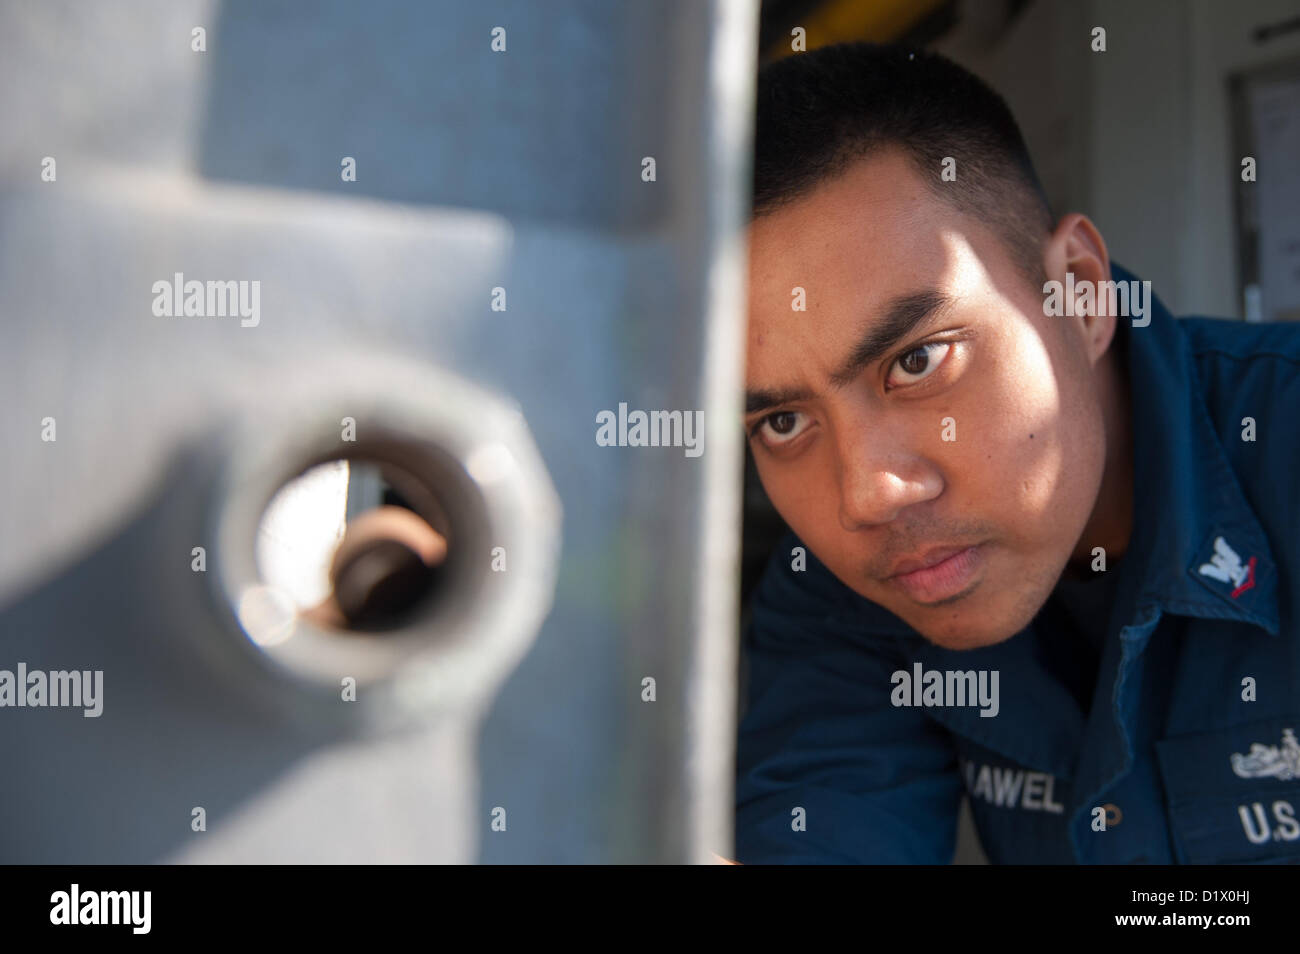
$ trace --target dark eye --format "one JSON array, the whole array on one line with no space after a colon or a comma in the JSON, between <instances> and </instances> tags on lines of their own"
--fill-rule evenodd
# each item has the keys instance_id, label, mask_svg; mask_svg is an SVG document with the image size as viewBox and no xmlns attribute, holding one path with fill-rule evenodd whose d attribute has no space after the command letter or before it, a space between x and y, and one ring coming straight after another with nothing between
<instances>
[{"instance_id":1,"label":"dark eye","mask_svg":"<svg viewBox=\"0 0 1300 954\"><path fill-rule=\"evenodd\" d=\"M774 446L790 442L800 435L807 426L806 416L800 412L787 411L773 413L762 420L755 432L768 444Z\"/></svg>"},{"instance_id":2,"label":"dark eye","mask_svg":"<svg viewBox=\"0 0 1300 954\"><path fill-rule=\"evenodd\" d=\"M905 372L909 374L920 374L925 370L929 363L929 359L928 352L922 349L917 349L907 354L899 363L899 367Z\"/></svg>"},{"instance_id":3,"label":"dark eye","mask_svg":"<svg viewBox=\"0 0 1300 954\"><path fill-rule=\"evenodd\" d=\"M896 361L893 367L902 372L905 377L900 381L892 380L892 368L889 382L895 386L905 386L923 379L939 367L952 345L943 341L922 345L907 352Z\"/></svg>"},{"instance_id":4,"label":"dark eye","mask_svg":"<svg viewBox=\"0 0 1300 954\"><path fill-rule=\"evenodd\" d=\"M794 430L796 422L796 415L790 412L779 412L768 419L772 432L781 435L787 435Z\"/></svg>"}]
</instances>

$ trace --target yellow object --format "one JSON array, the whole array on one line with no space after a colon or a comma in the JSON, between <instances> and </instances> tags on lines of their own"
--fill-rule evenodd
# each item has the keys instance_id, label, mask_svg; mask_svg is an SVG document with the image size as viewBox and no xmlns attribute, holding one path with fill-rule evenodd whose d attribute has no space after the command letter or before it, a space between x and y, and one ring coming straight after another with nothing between
<instances>
[{"instance_id":1,"label":"yellow object","mask_svg":"<svg viewBox=\"0 0 1300 954\"><path fill-rule=\"evenodd\" d=\"M795 24L806 29L806 46L808 50L835 43L854 41L889 42L898 39L919 21L940 7L944 0L830 0L810 13L805 23ZM787 35L776 42L766 52L768 59L777 59L791 54L791 37Z\"/></svg>"}]
</instances>

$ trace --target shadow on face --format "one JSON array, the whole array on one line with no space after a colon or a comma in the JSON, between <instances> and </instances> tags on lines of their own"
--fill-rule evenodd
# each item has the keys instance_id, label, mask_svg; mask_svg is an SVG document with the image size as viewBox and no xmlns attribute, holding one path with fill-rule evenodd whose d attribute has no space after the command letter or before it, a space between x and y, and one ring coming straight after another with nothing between
<instances>
[{"instance_id":1,"label":"shadow on face","mask_svg":"<svg viewBox=\"0 0 1300 954\"><path fill-rule=\"evenodd\" d=\"M1044 316L1043 291L1029 281L997 236L935 195L899 151L886 151L855 163L842 174L751 225L746 429L764 490L793 531L848 588L893 612L931 641L950 648L973 648L1005 640L1026 626L1049 595L1093 515L1106 463L1105 431L1097 376L1074 319Z\"/></svg>"}]
</instances>

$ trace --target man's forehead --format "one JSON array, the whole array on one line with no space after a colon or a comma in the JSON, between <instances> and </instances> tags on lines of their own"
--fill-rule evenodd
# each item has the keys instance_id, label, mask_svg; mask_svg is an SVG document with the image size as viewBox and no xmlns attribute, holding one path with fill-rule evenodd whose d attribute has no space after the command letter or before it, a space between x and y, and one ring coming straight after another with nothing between
<instances>
[{"instance_id":1,"label":"man's forehead","mask_svg":"<svg viewBox=\"0 0 1300 954\"><path fill-rule=\"evenodd\" d=\"M845 228L835 233L820 219L783 210L784 220L759 221L752 232L749 283L749 349L768 341L805 333L812 325L822 336L862 333L863 323L882 316L891 301L905 295L932 291L961 298L989 278L973 243L977 238L962 222L909 216L891 233L853 223L852 217L839 216Z\"/></svg>"},{"instance_id":2,"label":"man's forehead","mask_svg":"<svg viewBox=\"0 0 1300 954\"><path fill-rule=\"evenodd\" d=\"M883 160L867 160L751 222L749 229L750 252L754 265L770 267L776 261L794 268L809 270L820 264L829 264L860 249L872 249L878 254L913 236L920 237L922 220L943 216L932 195L904 162L896 171Z\"/></svg>"},{"instance_id":3,"label":"man's forehead","mask_svg":"<svg viewBox=\"0 0 1300 954\"><path fill-rule=\"evenodd\" d=\"M958 182L926 182L901 148L889 147L850 163L842 170L752 221L748 228L751 293L763 293L765 283L785 284L800 277L808 281L869 275L874 285L896 275L917 286L928 276L918 275L939 255L944 238L959 234L975 245L986 245L993 235L985 225L959 211L943 190L963 188Z\"/></svg>"},{"instance_id":4,"label":"man's forehead","mask_svg":"<svg viewBox=\"0 0 1300 954\"><path fill-rule=\"evenodd\" d=\"M751 354L775 343L813 337L827 343L846 337L859 337L885 320L901 301L922 296L940 296L951 301L974 300L993 282L980 250L972 246L972 236L958 228L930 229L923 258L891 265L892 256L867 249L834 267L825 262L811 262L806 268L776 257L767 267L761 261L753 263L750 281L748 344Z\"/></svg>"}]
</instances>

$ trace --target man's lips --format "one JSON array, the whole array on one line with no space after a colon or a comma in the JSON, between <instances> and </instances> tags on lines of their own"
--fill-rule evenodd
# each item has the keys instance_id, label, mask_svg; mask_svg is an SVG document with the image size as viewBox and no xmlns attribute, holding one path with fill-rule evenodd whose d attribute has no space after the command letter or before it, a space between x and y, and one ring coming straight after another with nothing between
<instances>
[{"instance_id":1,"label":"man's lips","mask_svg":"<svg viewBox=\"0 0 1300 954\"><path fill-rule=\"evenodd\" d=\"M977 577L984 560L984 549L982 544L968 546L935 548L918 557L906 559L896 565L903 569L886 578L886 583L900 590L914 602L924 605L937 603L955 596L969 589L973 582L977 584Z\"/></svg>"},{"instance_id":2,"label":"man's lips","mask_svg":"<svg viewBox=\"0 0 1300 954\"><path fill-rule=\"evenodd\" d=\"M937 547L925 551L923 555L910 557L900 560L891 571L887 579L891 579L898 576L934 566L938 564L973 545L964 545Z\"/></svg>"}]
</instances>

